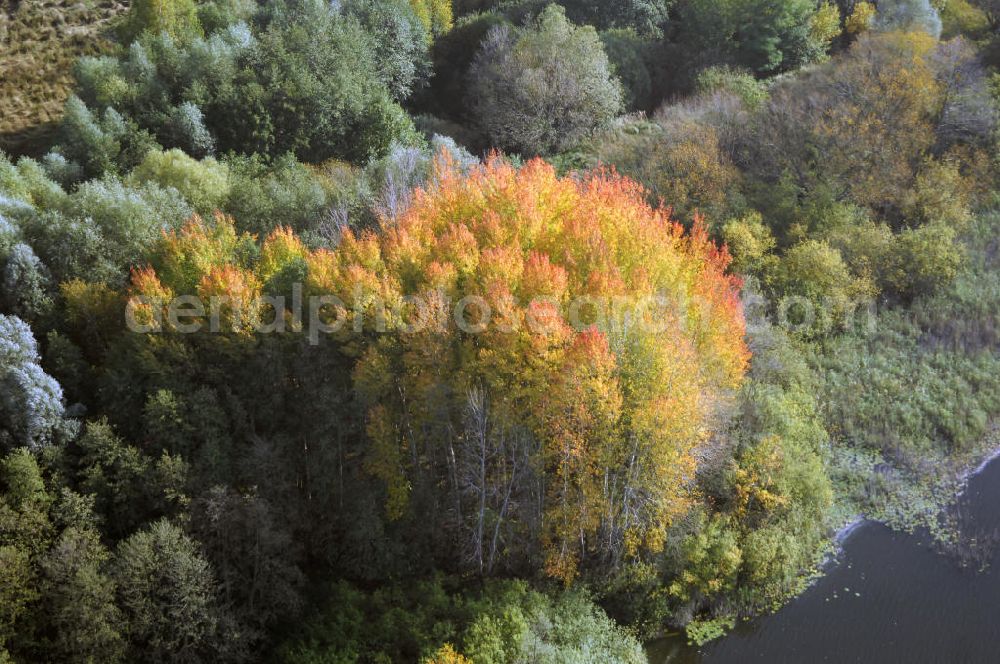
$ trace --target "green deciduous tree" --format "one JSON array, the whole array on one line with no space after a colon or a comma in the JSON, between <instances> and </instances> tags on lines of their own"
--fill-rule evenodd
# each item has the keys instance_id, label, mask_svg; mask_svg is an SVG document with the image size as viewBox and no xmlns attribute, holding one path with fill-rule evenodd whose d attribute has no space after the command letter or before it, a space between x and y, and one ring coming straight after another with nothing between
<instances>
[{"instance_id":1,"label":"green deciduous tree","mask_svg":"<svg viewBox=\"0 0 1000 664\"><path fill-rule=\"evenodd\" d=\"M79 460L78 475L81 489L95 497L97 512L105 517L108 532L120 537L130 533L149 516L150 504L147 482L150 471L150 461L136 448L127 444L117 437L107 421L89 422L77 443L82 453Z\"/></svg>"},{"instance_id":2,"label":"green deciduous tree","mask_svg":"<svg viewBox=\"0 0 1000 664\"><path fill-rule=\"evenodd\" d=\"M616 28L632 29L644 36L658 36L662 25L667 21L669 9L674 4L674 0L565 0L561 4L565 7L568 16L574 23L594 26L601 30Z\"/></svg>"},{"instance_id":3,"label":"green deciduous tree","mask_svg":"<svg viewBox=\"0 0 1000 664\"><path fill-rule=\"evenodd\" d=\"M8 452L0 461L0 648L18 649L31 640L35 627L31 614L40 592L34 558L48 547L53 532L47 513L50 500L36 459L25 447ZM5 352L0 341L0 356Z\"/></svg>"},{"instance_id":4,"label":"green deciduous tree","mask_svg":"<svg viewBox=\"0 0 1000 664\"><path fill-rule=\"evenodd\" d=\"M176 39L184 39L192 37L202 32L195 0L135 0L131 5L128 13L119 27L119 35L125 43L129 43L134 39L144 33L160 34L165 33Z\"/></svg>"},{"instance_id":5,"label":"green deciduous tree","mask_svg":"<svg viewBox=\"0 0 1000 664\"><path fill-rule=\"evenodd\" d=\"M27 551L16 546L4 544L0 546L0 648L4 648L9 640L18 633L18 622L27 612L30 606L37 598L39 593L36 580L30 565ZM0 662L4 657L0 655Z\"/></svg>"},{"instance_id":6,"label":"green deciduous tree","mask_svg":"<svg viewBox=\"0 0 1000 664\"><path fill-rule=\"evenodd\" d=\"M112 568L112 577L117 585L118 604L123 614L123 631L128 640L130 657L152 662L190 662L209 657L219 618L216 608L215 582L209 565L194 542L176 526L162 519L121 542L116 550Z\"/></svg>"},{"instance_id":7,"label":"green deciduous tree","mask_svg":"<svg viewBox=\"0 0 1000 664\"><path fill-rule=\"evenodd\" d=\"M971 0L970 4L982 10L985 14L990 27L994 33L1000 30L1000 0Z\"/></svg>"},{"instance_id":8,"label":"green deciduous tree","mask_svg":"<svg viewBox=\"0 0 1000 664\"><path fill-rule=\"evenodd\" d=\"M54 661L76 661L115 662L121 660L123 643L120 631L120 613L115 604L115 586L105 572L105 567L110 555L94 531L71 526L64 531L40 560L41 576L41 612L46 629L45 652Z\"/></svg>"},{"instance_id":9,"label":"green deciduous tree","mask_svg":"<svg viewBox=\"0 0 1000 664\"><path fill-rule=\"evenodd\" d=\"M496 11L462 17L457 21L453 29L434 41L431 53L434 74L426 91L417 98L422 109L455 121L465 120L467 88L474 82L468 78L469 69L488 33L495 27L512 25L506 17Z\"/></svg>"},{"instance_id":10,"label":"green deciduous tree","mask_svg":"<svg viewBox=\"0 0 1000 664\"><path fill-rule=\"evenodd\" d=\"M568 22L562 9L551 4L530 26L519 30L500 28L491 31L482 46L470 71L469 103L484 134L493 145L527 155L543 154L571 146L589 131L607 124L622 108L622 93L620 85L613 75L597 33L591 27L577 27Z\"/></svg>"},{"instance_id":11,"label":"green deciduous tree","mask_svg":"<svg viewBox=\"0 0 1000 664\"><path fill-rule=\"evenodd\" d=\"M180 150L175 149L164 152L158 151L149 151L143 160L130 174L129 181L138 184L152 182L164 188L171 187L177 190L194 209L204 214L208 214L222 207L229 194L229 172L227 167L211 158L198 161L188 156Z\"/></svg>"},{"instance_id":12,"label":"green deciduous tree","mask_svg":"<svg viewBox=\"0 0 1000 664\"><path fill-rule=\"evenodd\" d=\"M652 77L649 65L652 47L649 41L640 37L633 30L623 29L612 29L600 33L601 40L614 73L623 85L623 98L626 108L633 110L651 110L653 103Z\"/></svg>"},{"instance_id":13,"label":"green deciduous tree","mask_svg":"<svg viewBox=\"0 0 1000 664\"><path fill-rule=\"evenodd\" d=\"M243 621L262 630L297 613L302 604L301 590L305 579L297 564L298 550L286 525L280 522L273 507L255 492L243 494L218 486L209 490L195 505L194 528L217 572L220 598Z\"/></svg>"},{"instance_id":14,"label":"green deciduous tree","mask_svg":"<svg viewBox=\"0 0 1000 664\"><path fill-rule=\"evenodd\" d=\"M772 74L791 70L820 56L828 45L824 40L825 36L814 34L812 20L818 5L812 0L682 0L677 6L676 41L681 50L681 56L693 67L716 64L728 64L746 68L758 74Z\"/></svg>"},{"instance_id":15,"label":"green deciduous tree","mask_svg":"<svg viewBox=\"0 0 1000 664\"><path fill-rule=\"evenodd\" d=\"M349 0L343 4L342 11L357 18L375 43L375 60L378 64L378 71L394 98L401 101L409 97L413 90L424 85L430 73L429 45L430 39L424 23L414 11L413 5L407 0Z\"/></svg>"},{"instance_id":16,"label":"green deciduous tree","mask_svg":"<svg viewBox=\"0 0 1000 664\"><path fill-rule=\"evenodd\" d=\"M288 14L274 21L258 38L256 46L247 53L246 69L223 104L227 117L215 119L216 134L221 134L219 148L232 147L240 152L279 155L291 150L302 160L316 162L335 157L361 162L385 153L393 141L409 141L415 138L411 120L395 102L385 84L372 85L372 80L385 81L392 77L382 75L372 39L357 22L342 19L323 4L289 3Z\"/></svg>"}]
</instances>

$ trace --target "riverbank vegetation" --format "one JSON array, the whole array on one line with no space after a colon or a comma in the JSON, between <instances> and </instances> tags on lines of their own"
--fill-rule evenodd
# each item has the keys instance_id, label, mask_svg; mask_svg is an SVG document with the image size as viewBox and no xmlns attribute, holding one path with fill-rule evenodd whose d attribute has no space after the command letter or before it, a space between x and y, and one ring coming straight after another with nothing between
<instances>
[{"instance_id":1,"label":"riverbank vegetation","mask_svg":"<svg viewBox=\"0 0 1000 664\"><path fill-rule=\"evenodd\" d=\"M716 636L736 620L777 606L802 587L845 517L862 513L904 527L936 513L947 479L979 454L1000 410L996 175L998 78L995 7L979 0L752 0L508 1L472 0L138 0L104 32L112 50L78 58L56 137L31 147L40 157L0 156L0 661L642 662L641 640L687 625L694 641ZM623 310L619 304L650 301L659 308Z\"/></svg>"}]
</instances>

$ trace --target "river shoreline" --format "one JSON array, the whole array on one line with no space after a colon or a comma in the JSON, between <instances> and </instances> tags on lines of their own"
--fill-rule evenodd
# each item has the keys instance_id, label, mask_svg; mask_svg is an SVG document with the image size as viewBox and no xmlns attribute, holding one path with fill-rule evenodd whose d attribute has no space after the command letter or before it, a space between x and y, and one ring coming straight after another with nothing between
<instances>
[{"instance_id":1,"label":"river shoreline","mask_svg":"<svg viewBox=\"0 0 1000 664\"><path fill-rule=\"evenodd\" d=\"M1000 445L995 445L986 457L979 462L974 468L970 466L957 478L960 488L957 492L955 497L958 498L962 496L967 489L969 480L980 474L991 464L995 461L1000 460Z\"/></svg>"},{"instance_id":2,"label":"river shoreline","mask_svg":"<svg viewBox=\"0 0 1000 664\"><path fill-rule=\"evenodd\" d=\"M832 538L833 543L839 548L843 543L848 538L857 530L872 520L862 515L858 515L853 517L844 525L839 528L834 534Z\"/></svg>"},{"instance_id":3,"label":"river shoreline","mask_svg":"<svg viewBox=\"0 0 1000 664\"><path fill-rule=\"evenodd\" d=\"M805 587L779 610L742 621L720 639L699 647L686 645L683 635L647 644L651 664L721 664L757 662L775 663L807 661L818 652L835 657L833 661L882 662L889 655L908 654L903 661L924 662L962 661L987 663L997 660L980 646L996 631L991 607L1000 599L1000 548L985 548L985 565L957 565L934 543L937 533L923 528L893 528L880 520L854 515L831 534L832 547ZM936 486L942 488L940 509L947 510L961 498L963 518L973 527L963 535L986 542L982 535L1000 531L1000 462L1000 446L992 435L983 439L975 453L965 455L965 463L942 464Z\"/></svg>"},{"instance_id":4,"label":"river shoreline","mask_svg":"<svg viewBox=\"0 0 1000 664\"><path fill-rule=\"evenodd\" d=\"M941 505L942 509L946 508L948 504L961 498L967 489L970 480L980 474L993 462L1000 460L1000 443L995 443L987 448L985 455L977 455L978 460L971 463L962 464L957 472L953 472L952 476L941 479L942 485L952 485L954 489L948 502ZM884 521L861 514L856 514L850 518L832 534L831 540L835 548L831 555L827 556L821 567L824 568L837 557L845 541L861 528L869 523L879 523L889 526ZM997 432L994 428L990 437L995 438Z\"/></svg>"}]
</instances>

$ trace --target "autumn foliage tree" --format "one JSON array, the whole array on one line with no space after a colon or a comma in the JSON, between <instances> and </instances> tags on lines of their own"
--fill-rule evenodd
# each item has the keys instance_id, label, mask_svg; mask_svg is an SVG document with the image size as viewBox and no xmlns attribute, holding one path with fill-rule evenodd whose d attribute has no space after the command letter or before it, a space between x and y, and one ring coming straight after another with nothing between
<instances>
[{"instance_id":1,"label":"autumn foliage tree","mask_svg":"<svg viewBox=\"0 0 1000 664\"><path fill-rule=\"evenodd\" d=\"M434 186L417 194L411 208L384 237L347 238L339 255L324 255L332 282L312 285L316 292L342 292L370 282L386 296L419 303L410 321L390 321L390 325L422 324L416 333L384 336L369 346L355 370L358 389L371 405L372 468L390 486L391 508L401 510L428 485L454 487L454 495L440 504L445 521L475 541L466 549L486 558L469 561L483 570L495 562L498 552L525 545L523 527L540 520L546 572L569 581L588 555L614 562L645 549L658 549L665 528L684 505L710 403L724 389L738 384L748 359L735 281L724 273L729 256L710 242L699 224L689 236L663 211L649 208L638 185L613 175L597 174L583 180L561 179L539 159L519 170L495 160L465 178L446 162L440 165ZM643 298L657 298L660 308L642 309ZM471 398L482 403L470 419Z\"/></svg>"},{"instance_id":2,"label":"autumn foliage tree","mask_svg":"<svg viewBox=\"0 0 1000 664\"><path fill-rule=\"evenodd\" d=\"M319 317L354 362L352 380L366 410L367 449L362 469L382 484L389 521L419 519L448 542L460 541L461 564L482 573L535 560L551 575L570 582L583 562L612 565L661 546L666 527L688 505L699 445L703 444L713 403L739 384L748 361L737 281L726 273L729 255L711 242L699 218L689 234L663 210L649 207L639 186L614 174L597 173L582 179L559 178L552 167L537 159L518 169L496 158L466 175L442 156L429 188L417 191L409 209L381 233L346 231L338 249L308 250L289 230L275 230L255 253L224 216L208 222L195 217L183 230L165 235L149 267L133 274L133 295L196 294L209 310L210 296L228 296L222 325L238 335L251 332L246 320L269 316L244 305L260 292L284 292L279 275L292 268L304 270L305 295L329 298Z\"/></svg>"}]
</instances>

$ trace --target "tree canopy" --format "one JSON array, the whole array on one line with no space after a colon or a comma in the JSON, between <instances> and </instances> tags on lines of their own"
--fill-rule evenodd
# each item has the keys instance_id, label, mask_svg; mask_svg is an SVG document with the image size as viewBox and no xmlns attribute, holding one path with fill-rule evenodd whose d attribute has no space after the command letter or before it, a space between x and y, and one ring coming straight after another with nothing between
<instances>
[{"instance_id":1,"label":"tree canopy","mask_svg":"<svg viewBox=\"0 0 1000 664\"><path fill-rule=\"evenodd\" d=\"M487 35L469 71L469 98L484 133L495 145L530 156L569 147L591 130L606 125L621 109L622 90L612 71L597 33L588 26L578 27L567 21L563 9L551 4L530 26L520 29L496 27Z\"/></svg>"}]
</instances>

